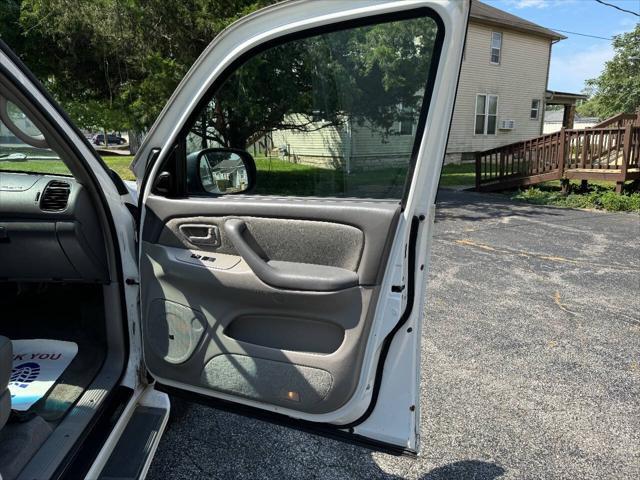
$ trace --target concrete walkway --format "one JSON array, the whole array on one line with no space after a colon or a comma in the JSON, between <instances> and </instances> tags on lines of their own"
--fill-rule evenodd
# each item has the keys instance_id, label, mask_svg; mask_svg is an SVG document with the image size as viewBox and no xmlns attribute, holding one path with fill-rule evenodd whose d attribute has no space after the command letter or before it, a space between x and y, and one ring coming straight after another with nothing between
<instances>
[{"instance_id":1,"label":"concrete walkway","mask_svg":"<svg viewBox=\"0 0 640 480\"><path fill-rule=\"evenodd\" d=\"M422 405L422 430L423 454L417 460L386 455L316 436L175 400L173 420L161 443L148 478L220 479L243 478L281 478L345 479L360 478L410 479L639 478L640 466L640 216L537 207L510 203L502 197L444 190L440 194L423 346Z\"/></svg>"}]
</instances>

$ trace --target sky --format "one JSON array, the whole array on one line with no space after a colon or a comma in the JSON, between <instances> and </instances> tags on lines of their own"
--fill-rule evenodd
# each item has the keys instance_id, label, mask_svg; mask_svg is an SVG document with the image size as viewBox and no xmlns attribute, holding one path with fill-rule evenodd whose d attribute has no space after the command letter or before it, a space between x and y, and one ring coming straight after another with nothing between
<instances>
[{"instance_id":1,"label":"sky","mask_svg":"<svg viewBox=\"0 0 640 480\"><path fill-rule=\"evenodd\" d=\"M605 62L614 56L610 41L586 37L559 31L562 30L609 38L614 35L633 30L640 17L635 16L598 3L594 0L481 0L486 3L520 17L556 31L568 37L553 45L548 88L552 90L579 93L583 90L585 79L597 77L601 72ZM640 13L640 0L603 0L608 3L616 5L622 8Z\"/></svg>"}]
</instances>

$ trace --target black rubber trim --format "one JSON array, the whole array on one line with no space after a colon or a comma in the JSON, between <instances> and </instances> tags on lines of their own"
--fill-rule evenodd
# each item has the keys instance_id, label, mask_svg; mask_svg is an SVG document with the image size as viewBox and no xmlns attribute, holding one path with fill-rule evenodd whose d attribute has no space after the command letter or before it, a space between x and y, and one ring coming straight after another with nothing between
<instances>
[{"instance_id":1,"label":"black rubber trim","mask_svg":"<svg viewBox=\"0 0 640 480\"><path fill-rule=\"evenodd\" d=\"M123 386L119 386L111 391L102 408L93 418L90 426L83 433L67 456L68 460L58 467L52 478L60 480L72 480L84 478L93 464L97 456L104 446L106 441L133 395L133 389Z\"/></svg>"},{"instance_id":2,"label":"black rubber trim","mask_svg":"<svg viewBox=\"0 0 640 480\"><path fill-rule=\"evenodd\" d=\"M407 291L407 300L405 309L397 323L384 339L377 366L371 401L365 413L358 419L346 425L341 428L352 428L364 422L372 413L376 406L381 386L384 371L384 367L389 351L393 339L400 329L402 329L413 312L413 308L415 301L415 276L417 241L420 223L420 219L416 216L414 216L411 223L408 248L408 268L406 285Z\"/></svg>"},{"instance_id":3,"label":"black rubber trim","mask_svg":"<svg viewBox=\"0 0 640 480\"><path fill-rule=\"evenodd\" d=\"M352 444L358 445L374 451L378 451L398 456L417 457L416 452L384 442L378 441L338 428L334 425L295 419L282 414L267 411L253 407L232 402L156 383L155 389L166 393L172 396L177 397L223 411L240 415L291 428L297 430L315 434Z\"/></svg>"},{"instance_id":4,"label":"black rubber trim","mask_svg":"<svg viewBox=\"0 0 640 480\"><path fill-rule=\"evenodd\" d=\"M146 159L147 168L145 168L145 172L142 179L140 188L138 192L138 210L140 214L143 210L143 193L147 186L150 180L151 167L155 162L158 158L161 152L160 148L155 147L150 150L147 160Z\"/></svg>"},{"instance_id":5,"label":"black rubber trim","mask_svg":"<svg viewBox=\"0 0 640 480\"><path fill-rule=\"evenodd\" d=\"M122 179L114 170L110 169L109 170L109 174L118 191L119 195L124 195L129 193L129 191L124 183Z\"/></svg>"}]
</instances>

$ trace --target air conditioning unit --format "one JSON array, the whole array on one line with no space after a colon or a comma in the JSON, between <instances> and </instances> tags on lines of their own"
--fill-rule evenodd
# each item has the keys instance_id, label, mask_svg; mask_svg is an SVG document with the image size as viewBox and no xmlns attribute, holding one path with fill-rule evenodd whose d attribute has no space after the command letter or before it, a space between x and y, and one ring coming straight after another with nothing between
<instances>
[{"instance_id":1,"label":"air conditioning unit","mask_svg":"<svg viewBox=\"0 0 640 480\"><path fill-rule=\"evenodd\" d=\"M515 128L515 121L513 120L501 120L498 127L501 130L511 130Z\"/></svg>"}]
</instances>

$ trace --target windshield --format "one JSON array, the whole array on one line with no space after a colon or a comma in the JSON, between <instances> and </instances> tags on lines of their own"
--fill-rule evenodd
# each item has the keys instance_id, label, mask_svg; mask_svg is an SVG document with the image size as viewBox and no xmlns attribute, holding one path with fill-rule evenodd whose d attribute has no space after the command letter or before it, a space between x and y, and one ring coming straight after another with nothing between
<instances>
[{"instance_id":1,"label":"windshield","mask_svg":"<svg viewBox=\"0 0 640 480\"><path fill-rule=\"evenodd\" d=\"M29 172L62 175L72 175L57 153L50 148L43 146L34 146L45 143L44 136L27 115L14 103L6 101L6 116L13 125L11 129L4 120L0 117L0 171ZM29 144L23 139L32 140Z\"/></svg>"}]
</instances>

